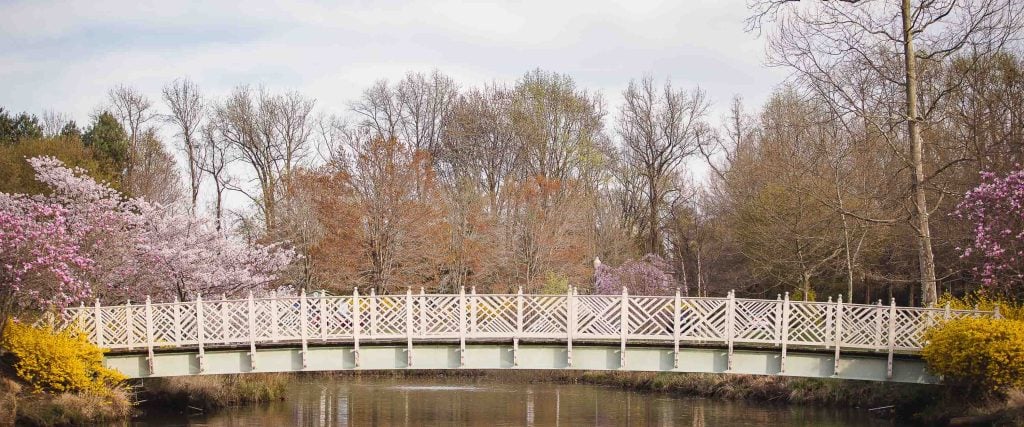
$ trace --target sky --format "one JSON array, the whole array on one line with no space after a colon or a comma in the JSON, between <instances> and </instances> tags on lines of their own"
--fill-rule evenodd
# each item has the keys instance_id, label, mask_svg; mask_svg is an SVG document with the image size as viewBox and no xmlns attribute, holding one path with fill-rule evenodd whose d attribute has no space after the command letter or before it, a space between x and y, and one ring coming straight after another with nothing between
<instances>
[{"instance_id":1,"label":"sky","mask_svg":"<svg viewBox=\"0 0 1024 427\"><path fill-rule=\"evenodd\" d=\"M601 92L612 115L629 80L649 74L659 80L671 77L674 87L703 87L713 103L712 121L718 123L733 95L740 94L751 107L760 105L789 72L764 66L764 39L744 31L745 0L511 1L266 1L224 2L202 1L0 1L0 106L12 111L39 114L48 109L69 114L81 124L105 101L107 89L119 84L135 86L164 111L159 89L177 77L188 77L198 83L206 94L222 98L237 84L264 85L272 90L296 90L316 100L319 111L346 116L349 103L378 79L399 80L406 72L438 69L466 87L495 81L511 83L530 69L538 68L572 75L579 87Z\"/></svg>"}]
</instances>

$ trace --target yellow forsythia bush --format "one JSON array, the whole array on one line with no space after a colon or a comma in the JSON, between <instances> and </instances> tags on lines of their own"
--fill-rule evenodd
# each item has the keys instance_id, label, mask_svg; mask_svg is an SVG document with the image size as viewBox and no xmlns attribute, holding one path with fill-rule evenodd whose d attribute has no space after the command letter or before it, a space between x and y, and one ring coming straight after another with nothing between
<instances>
[{"instance_id":1,"label":"yellow forsythia bush","mask_svg":"<svg viewBox=\"0 0 1024 427\"><path fill-rule=\"evenodd\" d=\"M83 334L73 331L55 331L49 327L35 327L10 320L6 328L3 339L4 349L12 353L15 357L14 367L17 375L39 391L66 392L87 392L104 395L125 379L124 375L103 366L103 350L90 343Z\"/></svg>"},{"instance_id":2,"label":"yellow forsythia bush","mask_svg":"<svg viewBox=\"0 0 1024 427\"><path fill-rule=\"evenodd\" d=\"M928 330L924 337L926 343L922 354L932 372L942 376L949 382L970 388L980 392L997 392L1008 388L1024 386L1024 321L1004 319L978 318L963 318L944 322Z\"/></svg>"},{"instance_id":3,"label":"yellow forsythia bush","mask_svg":"<svg viewBox=\"0 0 1024 427\"><path fill-rule=\"evenodd\" d=\"M961 297L955 297L948 293L943 294L939 299L937 305L939 307L944 307L948 304L952 310L974 310L975 308L985 311L993 311L998 307L1001 317L1017 320L1024 320L1024 304L995 298L982 292L974 292Z\"/></svg>"}]
</instances>

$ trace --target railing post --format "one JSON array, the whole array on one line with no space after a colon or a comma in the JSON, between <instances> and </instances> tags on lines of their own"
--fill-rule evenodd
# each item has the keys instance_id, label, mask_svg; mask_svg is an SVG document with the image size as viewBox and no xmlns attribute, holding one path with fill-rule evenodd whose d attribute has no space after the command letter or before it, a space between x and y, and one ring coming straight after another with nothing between
<instances>
[{"instance_id":1,"label":"railing post","mask_svg":"<svg viewBox=\"0 0 1024 427\"><path fill-rule=\"evenodd\" d=\"M407 367L411 369L413 362L413 311L414 307L411 286L407 290L405 305L406 319L407 352Z\"/></svg>"},{"instance_id":2,"label":"railing post","mask_svg":"<svg viewBox=\"0 0 1024 427\"><path fill-rule=\"evenodd\" d=\"M726 336L728 352L727 361L727 372L731 372L733 369L734 331L735 303L734 291L730 290L727 298L726 327Z\"/></svg>"},{"instance_id":3,"label":"railing post","mask_svg":"<svg viewBox=\"0 0 1024 427\"><path fill-rule=\"evenodd\" d=\"M422 286L420 289L419 307L420 333L421 338L425 338L427 334L427 319L429 310L427 306L428 302L426 297L424 288Z\"/></svg>"},{"instance_id":4,"label":"railing post","mask_svg":"<svg viewBox=\"0 0 1024 427\"><path fill-rule=\"evenodd\" d=\"M826 325L823 334L823 342L825 349L830 348L830 337L834 324L834 320L833 311L835 307L831 296L829 296L827 305L825 306L826 318Z\"/></svg>"},{"instance_id":5,"label":"railing post","mask_svg":"<svg viewBox=\"0 0 1024 427\"><path fill-rule=\"evenodd\" d=\"M101 307L99 298L97 298L95 303L94 314L95 329L97 346L103 348L101 347L105 347L104 331L102 319Z\"/></svg>"},{"instance_id":6,"label":"railing post","mask_svg":"<svg viewBox=\"0 0 1024 427\"><path fill-rule=\"evenodd\" d=\"M896 313L897 315L895 298L892 297L889 312L888 343L887 372L887 379L892 379L893 373L893 357L895 345L896 324Z\"/></svg>"},{"instance_id":7,"label":"railing post","mask_svg":"<svg viewBox=\"0 0 1024 427\"><path fill-rule=\"evenodd\" d=\"M470 311L470 334L472 335L478 333L477 319L478 315L478 299L476 291L475 286L471 286Z\"/></svg>"},{"instance_id":8,"label":"railing post","mask_svg":"<svg viewBox=\"0 0 1024 427\"><path fill-rule=\"evenodd\" d=\"M276 343L279 339L280 333L279 329L278 306L278 299L275 291L271 291L269 303L270 307L271 334L271 341Z\"/></svg>"},{"instance_id":9,"label":"railing post","mask_svg":"<svg viewBox=\"0 0 1024 427\"><path fill-rule=\"evenodd\" d=\"M778 347L781 345L782 317L783 305L782 298L782 294L777 294L776 306L775 313L775 323L773 329L773 341L775 342L775 346Z\"/></svg>"},{"instance_id":10,"label":"railing post","mask_svg":"<svg viewBox=\"0 0 1024 427\"><path fill-rule=\"evenodd\" d=\"M465 366L466 339L467 319L466 300L466 296L464 287L460 287L458 302L459 300L459 329L460 351L460 368Z\"/></svg>"},{"instance_id":11,"label":"railing post","mask_svg":"<svg viewBox=\"0 0 1024 427\"><path fill-rule=\"evenodd\" d=\"M620 302L620 369L625 369L626 365L626 346L628 331L628 290L624 285L622 289L622 294Z\"/></svg>"},{"instance_id":12,"label":"railing post","mask_svg":"<svg viewBox=\"0 0 1024 427\"><path fill-rule=\"evenodd\" d=\"M131 303L129 298L126 302L125 311L126 309L126 328L125 343L128 350L132 350L134 346L133 345L135 339L134 335L134 314Z\"/></svg>"},{"instance_id":13,"label":"railing post","mask_svg":"<svg viewBox=\"0 0 1024 427\"><path fill-rule=\"evenodd\" d=\"M883 339L883 314L885 314L885 308L883 308L881 299L879 299L876 304L876 308L873 309L875 320L875 328L874 351L877 352L883 349L885 345Z\"/></svg>"},{"instance_id":14,"label":"railing post","mask_svg":"<svg viewBox=\"0 0 1024 427\"><path fill-rule=\"evenodd\" d=\"M221 308L220 312L221 316L222 338L224 344L229 344L229 312L228 314L226 295L222 293Z\"/></svg>"},{"instance_id":15,"label":"railing post","mask_svg":"<svg viewBox=\"0 0 1024 427\"><path fill-rule=\"evenodd\" d=\"M375 288L371 287L370 292L370 335L371 339L376 337L378 328L378 300L377 296L375 292Z\"/></svg>"},{"instance_id":16,"label":"railing post","mask_svg":"<svg viewBox=\"0 0 1024 427\"><path fill-rule=\"evenodd\" d=\"M517 367L519 366L519 351L518 353L519 340L523 333L523 311L524 307L523 292L521 285L518 290L516 302L517 302L517 319L516 334L513 340L513 365Z\"/></svg>"},{"instance_id":17,"label":"railing post","mask_svg":"<svg viewBox=\"0 0 1024 427\"><path fill-rule=\"evenodd\" d=\"M681 307L681 298L679 288L677 288L675 294L674 300L673 323L673 341L674 351L673 366L675 370L679 368L680 325Z\"/></svg>"},{"instance_id":18,"label":"railing post","mask_svg":"<svg viewBox=\"0 0 1024 427\"><path fill-rule=\"evenodd\" d=\"M835 340L834 363L834 376L839 376L840 350L842 338L843 310L843 303L842 294L839 294L837 301L835 324Z\"/></svg>"},{"instance_id":19,"label":"railing post","mask_svg":"<svg viewBox=\"0 0 1024 427\"><path fill-rule=\"evenodd\" d=\"M179 297L175 296L173 308L173 315L174 327L175 341L174 343L175 347L181 347L183 339L182 333L181 312L181 303L178 298Z\"/></svg>"},{"instance_id":20,"label":"railing post","mask_svg":"<svg viewBox=\"0 0 1024 427\"><path fill-rule=\"evenodd\" d=\"M1000 306L997 302L994 306L994 310L993 317L996 319L1001 319L1002 317L1000 310Z\"/></svg>"},{"instance_id":21,"label":"railing post","mask_svg":"<svg viewBox=\"0 0 1024 427\"><path fill-rule=\"evenodd\" d=\"M575 322L574 291L572 286L568 286L566 297L566 326L567 348L567 367L573 367L573 337L575 329Z\"/></svg>"},{"instance_id":22,"label":"railing post","mask_svg":"<svg viewBox=\"0 0 1024 427\"><path fill-rule=\"evenodd\" d=\"M249 290L247 298L247 308L248 316L247 314L248 329L250 352L249 350L250 366L252 371L256 371L256 358L255 335L256 326L255 317L255 301L251 290Z\"/></svg>"},{"instance_id":23,"label":"railing post","mask_svg":"<svg viewBox=\"0 0 1024 427\"><path fill-rule=\"evenodd\" d=\"M354 287L352 300L353 306L352 314L353 313L352 323L353 325L353 346L354 365L357 369L360 365L360 354L359 356L360 344L359 342L361 329L361 309L359 299L358 287Z\"/></svg>"},{"instance_id":24,"label":"railing post","mask_svg":"<svg viewBox=\"0 0 1024 427\"><path fill-rule=\"evenodd\" d=\"M951 317L951 306L949 301L947 301L944 305L944 313L943 318L948 321Z\"/></svg>"},{"instance_id":25,"label":"railing post","mask_svg":"<svg viewBox=\"0 0 1024 427\"><path fill-rule=\"evenodd\" d=\"M781 345L780 374L785 374L786 364L789 328L789 323L791 308L788 290L784 295L782 312L781 337L780 335Z\"/></svg>"},{"instance_id":26,"label":"railing post","mask_svg":"<svg viewBox=\"0 0 1024 427\"><path fill-rule=\"evenodd\" d=\"M327 342L328 328L329 317L327 307L327 298L322 290L318 296L319 318L320 334L322 342Z\"/></svg>"},{"instance_id":27,"label":"railing post","mask_svg":"<svg viewBox=\"0 0 1024 427\"><path fill-rule=\"evenodd\" d=\"M204 312L202 303L201 294L197 294L194 303L196 306L197 342L198 346L198 356L197 356L199 367L199 371L200 373L204 372L204 356L205 358L204 347L205 333Z\"/></svg>"},{"instance_id":28,"label":"railing post","mask_svg":"<svg viewBox=\"0 0 1024 427\"><path fill-rule=\"evenodd\" d=\"M147 294L145 304L145 316L147 352L147 358L148 368L150 375L155 375L154 364L154 346L152 313L151 298Z\"/></svg>"},{"instance_id":29,"label":"railing post","mask_svg":"<svg viewBox=\"0 0 1024 427\"><path fill-rule=\"evenodd\" d=\"M301 341L302 369L306 369L308 365L307 361L308 349L308 321L309 313L306 293L304 287L300 292L300 311L299 315L300 319L300 335Z\"/></svg>"}]
</instances>

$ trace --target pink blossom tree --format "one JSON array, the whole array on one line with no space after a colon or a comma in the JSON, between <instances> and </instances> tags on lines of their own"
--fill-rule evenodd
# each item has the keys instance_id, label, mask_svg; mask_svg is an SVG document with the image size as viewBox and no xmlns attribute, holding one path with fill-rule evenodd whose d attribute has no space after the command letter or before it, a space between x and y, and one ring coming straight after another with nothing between
<instances>
[{"instance_id":1,"label":"pink blossom tree","mask_svg":"<svg viewBox=\"0 0 1024 427\"><path fill-rule=\"evenodd\" d=\"M294 252L278 245L260 245L220 233L210 220L174 211L138 198L125 198L115 190L86 176L83 170L67 168L58 160L47 157L29 159L38 180L48 186L52 193L46 195L0 194L0 309L4 319L22 309L39 310L64 307L95 296L118 301L129 298L140 299L149 294L159 298L190 298L199 293L237 294L246 290L259 290L273 283L277 276L295 257Z\"/></svg>"},{"instance_id":2,"label":"pink blossom tree","mask_svg":"<svg viewBox=\"0 0 1024 427\"><path fill-rule=\"evenodd\" d=\"M639 260L630 260L617 267L613 267L602 264L598 266L595 272L595 290L597 294L616 294L620 293L625 286L631 294L640 295L668 295L674 293L675 289L672 278L668 272L672 270L670 264L657 255L648 254Z\"/></svg>"},{"instance_id":3,"label":"pink blossom tree","mask_svg":"<svg viewBox=\"0 0 1024 427\"><path fill-rule=\"evenodd\" d=\"M962 251L962 258L978 258L981 264L973 269L980 276L985 286L1006 289L1019 288L1024 282L1024 170L1019 170L1002 177L986 171L981 174L981 184L967 192L954 213L958 217L971 223L973 227L973 243Z\"/></svg>"}]
</instances>

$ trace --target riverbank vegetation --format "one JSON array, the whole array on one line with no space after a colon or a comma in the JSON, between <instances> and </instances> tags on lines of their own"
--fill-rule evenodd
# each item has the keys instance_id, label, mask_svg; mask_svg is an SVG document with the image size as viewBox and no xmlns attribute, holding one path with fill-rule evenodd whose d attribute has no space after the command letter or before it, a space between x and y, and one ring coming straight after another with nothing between
<instances>
[{"instance_id":1,"label":"riverbank vegetation","mask_svg":"<svg viewBox=\"0 0 1024 427\"><path fill-rule=\"evenodd\" d=\"M130 417L135 409L124 376L103 366L103 351L72 329L56 331L47 326L37 327L12 321L7 325L3 338L4 355L0 363L0 424L14 424L47 426L62 425L80 425L103 421L120 420Z\"/></svg>"},{"instance_id":2,"label":"riverbank vegetation","mask_svg":"<svg viewBox=\"0 0 1024 427\"><path fill-rule=\"evenodd\" d=\"M285 399L285 388L289 380L293 379L296 375L280 374L243 374L241 375L214 375L160 378L146 380L140 385L142 397L145 401L144 408L157 408L175 410L189 413L208 412L230 406Z\"/></svg>"}]
</instances>

